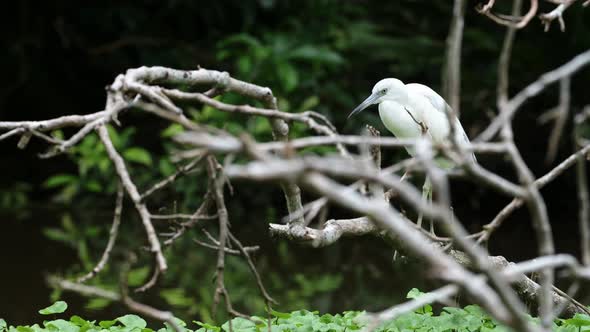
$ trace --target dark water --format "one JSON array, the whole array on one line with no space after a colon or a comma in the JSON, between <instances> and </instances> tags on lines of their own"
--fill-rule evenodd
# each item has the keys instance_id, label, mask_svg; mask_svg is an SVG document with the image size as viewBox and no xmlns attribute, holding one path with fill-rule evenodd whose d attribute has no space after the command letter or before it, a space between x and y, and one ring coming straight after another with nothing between
<instances>
[{"instance_id":1,"label":"dark water","mask_svg":"<svg viewBox=\"0 0 590 332\"><path fill-rule=\"evenodd\" d=\"M49 295L51 291L45 282L45 278L48 273L54 273L63 269L76 261L76 253L63 245L49 240L42 233L43 227L58 226L59 221L58 214L53 210L45 208L32 208L27 217L20 219L13 215L1 214L0 219L1 228L0 253L1 260L0 275L0 315L11 323L26 323L39 320L38 310L50 304Z\"/></svg>"}]
</instances>

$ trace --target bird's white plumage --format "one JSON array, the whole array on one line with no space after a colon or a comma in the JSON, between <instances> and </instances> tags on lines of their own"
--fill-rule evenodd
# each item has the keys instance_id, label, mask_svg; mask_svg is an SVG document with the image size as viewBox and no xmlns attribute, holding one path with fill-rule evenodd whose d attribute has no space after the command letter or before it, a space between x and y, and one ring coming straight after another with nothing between
<instances>
[{"instance_id":1,"label":"bird's white plumage","mask_svg":"<svg viewBox=\"0 0 590 332\"><path fill-rule=\"evenodd\" d=\"M410 83L405 85L405 86L411 93L425 97L429 101L433 108L440 112L433 114L428 114L423 120L435 126L433 130L432 129L433 139L437 142L442 142L447 140L450 132L449 119L447 113L451 114L451 116L454 122L455 132L455 140L464 147L468 146L470 142L468 137L460 122L446 101L437 93L430 88L422 84L414 83ZM436 129L437 125L443 127ZM473 153L471 157L475 160Z\"/></svg>"},{"instance_id":2,"label":"bird's white plumage","mask_svg":"<svg viewBox=\"0 0 590 332\"><path fill-rule=\"evenodd\" d=\"M386 128L399 138L416 138L425 134L435 143L443 143L449 141L450 127L447 113L450 113L455 129L455 141L464 146L469 146L469 140L461 124L452 111L450 107L442 97L430 88L424 85L416 83L405 84L398 79L388 78L380 81L374 86L372 95L355 110L353 115L371 104L379 104L379 116ZM447 168L453 166L443 160L437 160L440 166ZM410 154L414 154L413 149L407 149ZM473 154L471 159L475 161ZM423 129L427 129L426 134Z\"/></svg>"}]
</instances>

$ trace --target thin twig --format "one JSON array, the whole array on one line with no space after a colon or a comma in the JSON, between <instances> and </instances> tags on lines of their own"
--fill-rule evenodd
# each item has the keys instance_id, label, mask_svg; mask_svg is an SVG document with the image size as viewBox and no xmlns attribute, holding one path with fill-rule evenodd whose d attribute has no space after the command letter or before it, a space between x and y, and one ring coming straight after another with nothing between
<instances>
[{"instance_id":1,"label":"thin twig","mask_svg":"<svg viewBox=\"0 0 590 332\"><path fill-rule=\"evenodd\" d=\"M238 239L230 232L228 232L229 237L232 242L237 246L239 251L246 260L250 270L254 276L258 287L267 304L267 305L271 304L278 304L268 293L263 283L260 275L257 270L247 249L247 247L244 247Z\"/></svg>"},{"instance_id":2,"label":"thin twig","mask_svg":"<svg viewBox=\"0 0 590 332\"><path fill-rule=\"evenodd\" d=\"M207 156L207 170L210 181L209 185L213 192L213 197L217 207L217 212L219 223L218 251L216 267L216 287L214 295L212 310L214 316L215 315L220 301L220 296L224 295L224 299L229 313L232 306L224 283L225 255L226 244L228 241L229 226L228 213L225 204L223 193L223 187L224 181L219 169L220 166L213 156Z\"/></svg>"},{"instance_id":3,"label":"thin twig","mask_svg":"<svg viewBox=\"0 0 590 332\"><path fill-rule=\"evenodd\" d=\"M85 275L77 279L77 283L82 283L92 278L98 274L105 266L109 259L112 250L115 244L118 235L118 231L121 219L122 210L123 204L123 188L120 182L119 182L117 190L116 206L115 207L113 221L109 234L109 238L105 249L99 261L93 269Z\"/></svg>"},{"instance_id":4,"label":"thin twig","mask_svg":"<svg viewBox=\"0 0 590 332\"><path fill-rule=\"evenodd\" d=\"M582 261L585 266L590 266L590 197L588 185L586 158L586 154L578 154L577 158L576 167L578 203L579 204L578 211L579 226L581 243L581 251ZM575 147L580 144L581 132L581 125L586 119L584 113L581 113L574 118L574 125L575 125L573 137Z\"/></svg>"},{"instance_id":5,"label":"thin twig","mask_svg":"<svg viewBox=\"0 0 590 332\"><path fill-rule=\"evenodd\" d=\"M546 161L548 164L554 161L557 154L559 143L569 115L571 95L570 92L570 86L571 82L570 78L566 76L560 80L560 85L559 104L556 108L557 112L557 116L549 140L548 149L546 157Z\"/></svg>"},{"instance_id":6,"label":"thin twig","mask_svg":"<svg viewBox=\"0 0 590 332\"><path fill-rule=\"evenodd\" d=\"M164 179L156 183L141 195L141 199L144 200L155 192L174 182L177 178L185 174L194 168L203 158L197 158L187 164L182 166L178 168L176 172L168 176Z\"/></svg>"}]
</instances>

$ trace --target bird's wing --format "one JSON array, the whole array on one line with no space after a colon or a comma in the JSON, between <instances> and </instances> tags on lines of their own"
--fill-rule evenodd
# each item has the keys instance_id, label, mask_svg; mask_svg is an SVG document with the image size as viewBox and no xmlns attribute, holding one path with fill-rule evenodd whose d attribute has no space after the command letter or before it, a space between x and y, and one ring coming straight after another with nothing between
<instances>
[{"instance_id":1,"label":"bird's wing","mask_svg":"<svg viewBox=\"0 0 590 332\"><path fill-rule=\"evenodd\" d=\"M445 112L445 107L448 107L446 101L437 93L433 90L427 86L422 84L416 83L410 83L405 85L407 89L414 93L421 95L427 99L432 105L436 109L442 112Z\"/></svg>"},{"instance_id":2,"label":"bird's wing","mask_svg":"<svg viewBox=\"0 0 590 332\"><path fill-rule=\"evenodd\" d=\"M421 95L427 99L435 109L446 114L448 111L451 115L454 113L452 109L444 99L437 93L433 90L427 86L422 84L416 83L410 83L405 86L412 92ZM459 144L466 146L470 144L470 141L460 122L458 118L455 117L455 127L456 131L455 136ZM475 156L472 152L470 158L475 162L476 160Z\"/></svg>"}]
</instances>

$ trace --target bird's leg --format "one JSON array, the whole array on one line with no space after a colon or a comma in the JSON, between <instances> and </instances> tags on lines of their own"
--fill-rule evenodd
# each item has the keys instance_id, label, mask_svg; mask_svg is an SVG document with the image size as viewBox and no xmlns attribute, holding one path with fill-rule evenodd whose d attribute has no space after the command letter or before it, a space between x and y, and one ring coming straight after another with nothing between
<instances>
[{"instance_id":1,"label":"bird's leg","mask_svg":"<svg viewBox=\"0 0 590 332\"><path fill-rule=\"evenodd\" d=\"M408 170L406 170L401 177L399 181L401 182L405 180L406 176L411 172Z\"/></svg>"},{"instance_id":2,"label":"bird's leg","mask_svg":"<svg viewBox=\"0 0 590 332\"><path fill-rule=\"evenodd\" d=\"M432 188L431 183L428 177L426 177L422 189L422 201L426 203L431 204L432 202ZM422 223L423 216L423 212L421 211L420 211L418 216L417 225L421 227ZM430 220L431 224L431 233L432 231L432 220Z\"/></svg>"},{"instance_id":3,"label":"bird's leg","mask_svg":"<svg viewBox=\"0 0 590 332\"><path fill-rule=\"evenodd\" d=\"M430 186L427 196L428 202L428 206L431 207L432 205L433 198L432 197L432 187ZM432 218L429 218L429 230L432 235L435 235L434 228L434 224Z\"/></svg>"}]
</instances>

